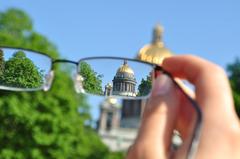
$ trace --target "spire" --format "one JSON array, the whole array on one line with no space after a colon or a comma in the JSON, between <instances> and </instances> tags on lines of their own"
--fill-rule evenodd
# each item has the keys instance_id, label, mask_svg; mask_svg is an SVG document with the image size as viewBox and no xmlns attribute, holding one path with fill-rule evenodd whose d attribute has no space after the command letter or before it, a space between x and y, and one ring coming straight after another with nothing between
<instances>
[{"instance_id":1,"label":"spire","mask_svg":"<svg viewBox=\"0 0 240 159\"><path fill-rule=\"evenodd\" d=\"M159 24L157 24L154 29L153 32L153 37L152 42L153 44L162 43L162 39L163 27Z\"/></svg>"},{"instance_id":2,"label":"spire","mask_svg":"<svg viewBox=\"0 0 240 159\"><path fill-rule=\"evenodd\" d=\"M127 60L124 60L124 65L127 65Z\"/></svg>"}]
</instances>

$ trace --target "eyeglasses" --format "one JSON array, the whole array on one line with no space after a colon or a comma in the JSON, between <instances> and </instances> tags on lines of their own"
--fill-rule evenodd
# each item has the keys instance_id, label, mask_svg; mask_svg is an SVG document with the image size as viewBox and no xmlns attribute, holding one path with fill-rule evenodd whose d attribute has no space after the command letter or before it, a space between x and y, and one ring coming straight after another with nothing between
<instances>
[{"instance_id":1,"label":"eyeglasses","mask_svg":"<svg viewBox=\"0 0 240 159\"><path fill-rule=\"evenodd\" d=\"M8 47L0 47L0 89L4 90L19 91L40 91L38 90L48 91L51 87L54 76L54 72L53 65L57 63L70 63L76 65L76 74L73 79L75 89L77 93L85 93L85 94L116 97L124 99L139 99L148 98L152 87L152 80L159 74L165 74L171 78L173 82L189 103L186 105L194 117L190 121L194 123L190 127L192 139L186 156L191 157L194 153L198 144L202 118L201 111L198 105L192 98L188 96L173 78L170 73L166 71L160 66L154 64L133 59L116 57L93 57L83 58L78 61L77 62L63 59L54 59L43 53L25 49Z\"/></svg>"}]
</instances>

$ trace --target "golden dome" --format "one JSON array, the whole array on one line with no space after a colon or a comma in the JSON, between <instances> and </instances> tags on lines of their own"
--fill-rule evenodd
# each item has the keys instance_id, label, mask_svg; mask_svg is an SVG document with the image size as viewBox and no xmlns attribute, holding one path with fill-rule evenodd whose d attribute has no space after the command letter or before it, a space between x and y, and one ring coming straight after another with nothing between
<instances>
[{"instance_id":1,"label":"golden dome","mask_svg":"<svg viewBox=\"0 0 240 159\"><path fill-rule=\"evenodd\" d=\"M122 65L121 66L117 71L117 73L125 73L134 74L133 70L129 67L126 60L124 60L124 64Z\"/></svg>"},{"instance_id":2,"label":"golden dome","mask_svg":"<svg viewBox=\"0 0 240 159\"><path fill-rule=\"evenodd\" d=\"M172 52L166 48L165 48L163 43L162 40L162 36L163 28L159 25L158 25L154 28L153 35L153 39L151 44L146 45L142 48L140 50L137 56L137 59L144 61L145 61L157 64L161 64L164 58L171 56L172 56Z\"/></svg>"}]
</instances>

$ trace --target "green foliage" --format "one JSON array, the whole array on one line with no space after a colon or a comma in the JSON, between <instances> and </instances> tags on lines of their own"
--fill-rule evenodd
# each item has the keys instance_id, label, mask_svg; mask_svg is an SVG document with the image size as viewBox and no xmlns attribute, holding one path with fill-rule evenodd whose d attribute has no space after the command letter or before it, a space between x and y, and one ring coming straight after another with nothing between
<instances>
[{"instance_id":1,"label":"green foliage","mask_svg":"<svg viewBox=\"0 0 240 159\"><path fill-rule=\"evenodd\" d=\"M84 78L83 87L88 93L96 94L101 95L103 94L102 85L101 87L102 83L102 79L101 81L102 76L97 74L91 67L88 63L84 62L81 62L79 68L80 66L80 73L83 77Z\"/></svg>"},{"instance_id":2,"label":"green foliage","mask_svg":"<svg viewBox=\"0 0 240 159\"><path fill-rule=\"evenodd\" d=\"M8 9L5 13L1 13L0 16L0 29L6 32L12 36L20 36L27 32L32 30L32 22L31 20L26 13L20 10L12 9Z\"/></svg>"},{"instance_id":3,"label":"green foliage","mask_svg":"<svg viewBox=\"0 0 240 159\"><path fill-rule=\"evenodd\" d=\"M19 51L13 54L13 56L9 60L5 62L4 70L0 83L5 86L8 86L20 88L39 88L42 86L43 82L43 76L41 72L30 59L26 57L25 53L21 51Z\"/></svg>"},{"instance_id":4,"label":"green foliage","mask_svg":"<svg viewBox=\"0 0 240 159\"><path fill-rule=\"evenodd\" d=\"M4 67L4 59L3 52L0 48L0 80L3 73Z\"/></svg>"},{"instance_id":5,"label":"green foliage","mask_svg":"<svg viewBox=\"0 0 240 159\"><path fill-rule=\"evenodd\" d=\"M32 22L30 18L24 11L17 9L12 8L10 9L9 9L4 12L0 12L0 45L2 46L6 45L4 46L22 47L48 53L50 55L54 58L58 57L57 49L56 48L53 43L49 42L49 40L45 37L33 30L33 27Z\"/></svg>"},{"instance_id":6,"label":"green foliage","mask_svg":"<svg viewBox=\"0 0 240 159\"><path fill-rule=\"evenodd\" d=\"M123 159L124 157L124 153L122 152L112 152L114 153L110 153L107 157L106 159Z\"/></svg>"},{"instance_id":7,"label":"green foliage","mask_svg":"<svg viewBox=\"0 0 240 159\"><path fill-rule=\"evenodd\" d=\"M108 149L102 143L94 130L84 124L90 118L89 111L89 107L86 102L86 98L82 95L77 95L73 89L73 85L71 79L67 73L56 67L55 72L55 78L52 89L48 92L31 92L27 93L0 91L0 122L0 158L7 159L28 159L32 158L37 159L61 159L84 158L88 159L93 158L97 159L107 158L109 153ZM4 12L0 12L0 45L4 45L28 48L31 49L47 53L51 57L55 58L59 57L56 47L44 37L34 31L30 18L23 11L16 9L10 9ZM22 58L26 60L22 54L17 54L9 61L19 61L15 58ZM81 114L77 111L81 108ZM5 66L11 65L11 62ZM30 65L29 67L33 69Z\"/></svg>"},{"instance_id":8,"label":"green foliage","mask_svg":"<svg viewBox=\"0 0 240 159\"><path fill-rule=\"evenodd\" d=\"M150 76L147 76L146 79L142 78L140 85L138 87L138 92L137 96L145 96L149 94L151 90L152 86L152 80Z\"/></svg>"},{"instance_id":9,"label":"green foliage","mask_svg":"<svg viewBox=\"0 0 240 159\"><path fill-rule=\"evenodd\" d=\"M227 69L229 73L229 77L231 85L233 91L233 95L235 104L236 111L239 117L240 117L240 62L239 58L237 58L234 63L228 65L227 68Z\"/></svg>"}]
</instances>

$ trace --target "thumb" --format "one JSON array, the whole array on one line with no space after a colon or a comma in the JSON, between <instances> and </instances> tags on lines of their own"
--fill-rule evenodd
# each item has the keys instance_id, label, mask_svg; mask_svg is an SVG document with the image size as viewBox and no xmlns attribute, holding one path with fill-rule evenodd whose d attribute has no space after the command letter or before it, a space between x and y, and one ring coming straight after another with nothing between
<instances>
[{"instance_id":1,"label":"thumb","mask_svg":"<svg viewBox=\"0 0 240 159\"><path fill-rule=\"evenodd\" d=\"M145 159L151 158L168 158L168 154L171 143L172 136L173 130L175 126L177 116L179 100L177 90L172 80L169 76L162 74L154 81L153 88L149 99L145 107L141 125L139 131L138 136L134 144L129 151L136 151L132 153L137 153L135 157L136 159L140 156Z\"/></svg>"}]
</instances>

